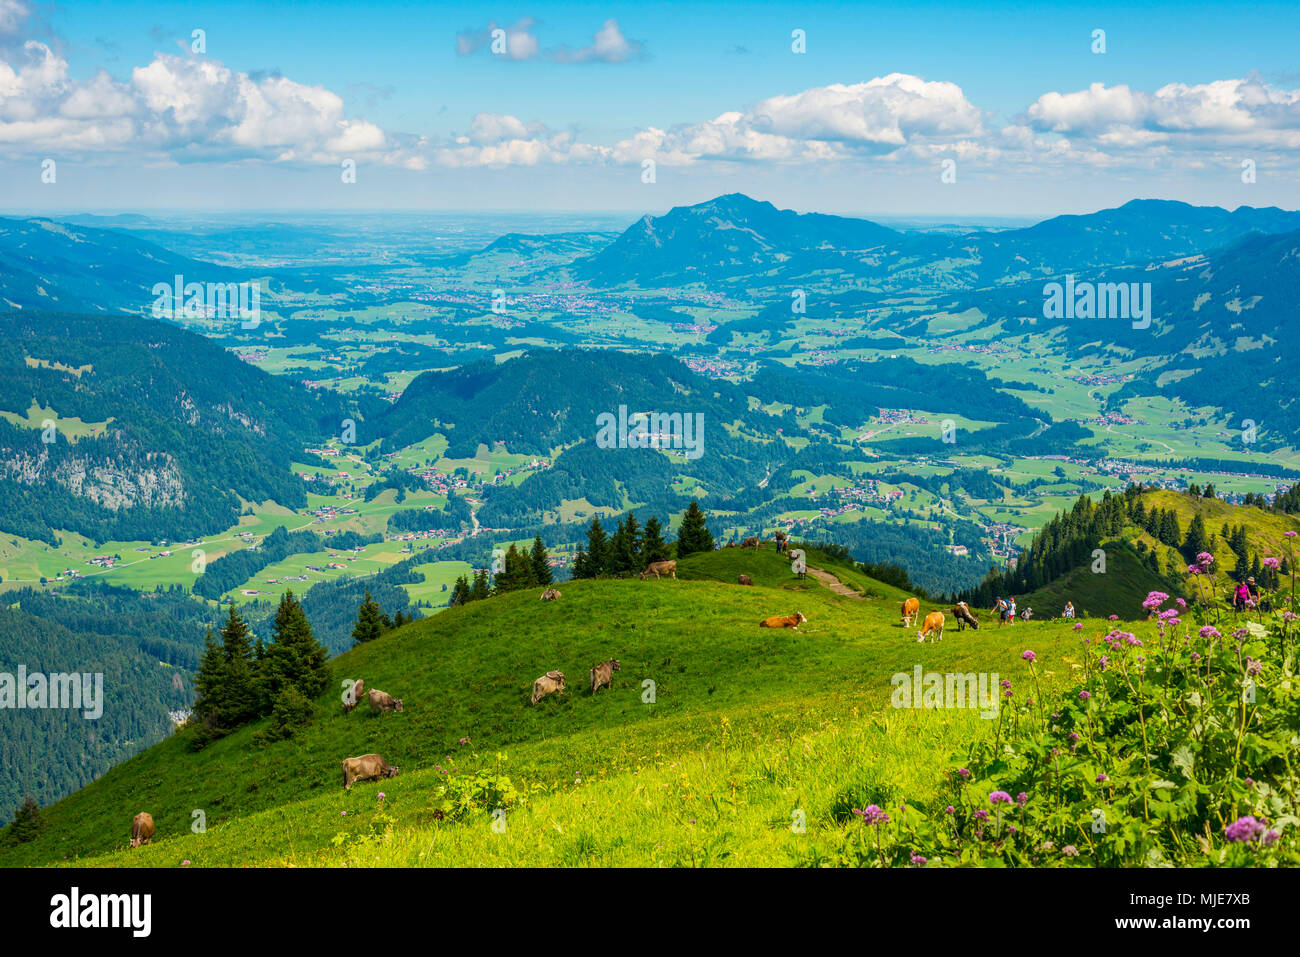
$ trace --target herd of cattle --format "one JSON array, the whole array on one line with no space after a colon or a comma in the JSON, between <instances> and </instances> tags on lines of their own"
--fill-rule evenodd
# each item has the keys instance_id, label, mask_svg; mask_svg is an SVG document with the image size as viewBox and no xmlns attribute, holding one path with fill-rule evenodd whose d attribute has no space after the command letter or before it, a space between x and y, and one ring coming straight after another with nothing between
<instances>
[{"instance_id":1,"label":"herd of cattle","mask_svg":"<svg viewBox=\"0 0 1300 957\"><path fill-rule=\"evenodd\" d=\"M342 763L343 783L347 791L356 783L395 777L400 769L388 764L380 754L372 753L344 759ZM372 712L403 712L403 701L375 688L366 689L364 679L357 679L343 695L344 713L351 713L365 694ZM552 670L533 681L530 702L533 706L546 697L566 690L566 678L562 671ZM592 667L589 672L589 688L592 695L602 688L612 689L613 673L622 670L618 659L609 659ZM135 848L149 843L154 833L154 821L149 813L141 812L133 819L130 847ZM917 635L917 641L942 640L945 621L945 615L937 610L927 614ZM786 616L772 616L759 621L759 627L796 629L808 620L801 612ZM657 579L667 575L675 580L677 561L651 562L640 575L642 582L652 575ZM958 623L958 630L964 630L966 625L978 630L979 624L966 602L957 602L951 611ZM917 598L908 598L900 604L904 627L914 627L920 614L920 604ZM540 597L545 601L557 601L562 595L556 588L547 588ZM743 586L753 586L751 576L740 574L737 582ZM759 547L758 538L745 539L741 547Z\"/></svg>"}]
</instances>

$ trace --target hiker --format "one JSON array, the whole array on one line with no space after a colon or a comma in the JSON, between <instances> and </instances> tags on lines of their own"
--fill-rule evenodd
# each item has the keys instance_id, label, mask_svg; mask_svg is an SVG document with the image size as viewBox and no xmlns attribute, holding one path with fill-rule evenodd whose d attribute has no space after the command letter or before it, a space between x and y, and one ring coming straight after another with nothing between
<instances>
[{"instance_id":1,"label":"hiker","mask_svg":"<svg viewBox=\"0 0 1300 957\"><path fill-rule=\"evenodd\" d=\"M1075 610L1071 601L1067 601L1063 613L1063 617L1067 619L1075 619Z\"/></svg>"},{"instance_id":2,"label":"hiker","mask_svg":"<svg viewBox=\"0 0 1300 957\"><path fill-rule=\"evenodd\" d=\"M1246 610L1251 602L1255 601L1257 593L1253 596L1251 586L1254 582L1253 577L1238 584L1233 595L1233 603L1234 611L1239 612Z\"/></svg>"},{"instance_id":3,"label":"hiker","mask_svg":"<svg viewBox=\"0 0 1300 957\"><path fill-rule=\"evenodd\" d=\"M999 597L996 602L994 610L998 615L999 621L999 627L1007 623L1009 606L1006 599Z\"/></svg>"},{"instance_id":4,"label":"hiker","mask_svg":"<svg viewBox=\"0 0 1300 957\"><path fill-rule=\"evenodd\" d=\"M1008 621L1013 626L1017 616L1016 600L1014 597L1010 599L1008 613Z\"/></svg>"}]
</instances>

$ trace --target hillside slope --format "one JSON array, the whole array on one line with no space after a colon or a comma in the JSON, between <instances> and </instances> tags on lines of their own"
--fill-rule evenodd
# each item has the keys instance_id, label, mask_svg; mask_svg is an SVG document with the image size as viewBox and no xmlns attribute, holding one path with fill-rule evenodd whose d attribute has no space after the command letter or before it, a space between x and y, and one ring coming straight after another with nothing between
<instances>
[{"instance_id":1,"label":"hillside slope","mask_svg":"<svg viewBox=\"0 0 1300 957\"><path fill-rule=\"evenodd\" d=\"M946 753L989 728L972 713L947 713L940 722L919 713L869 719L890 701L890 676L915 666L1018 674L1020 643L1030 636L1044 648L1070 643L1065 631L1033 627L1006 632L951 633L942 644L918 645L897 621L899 592L838 566L827 569L870 592L867 599L840 597L811 579L795 580L785 559L769 548L725 550L684 560L682 580L569 582L559 602L542 604L530 590L446 611L334 659L334 688L355 677L405 700L400 715L342 714L335 690L321 698L311 724L290 741L254 747L251 726L195 754L184 731L116 768L94 784L45 810L46 832L31 844L0 851L0 864L11 866L87 858L123 848L132 814L148 808L159 832L150 849L102 859L115 864L344 863L355 849L351 839L333 843L341 829L357 836L347 814L370 813L380 789L404 828L430 823L440 784L507 773L514 788L530 794L530 814L565 803L584 782L612 787L627 801L642 772L680 778L674 768L696 767L712 781L734 747L749 761L767 746L784 749L795 736L825 733L831 720L843 722L837 734L870 736L871 746L853 745L853 767L828 763L817 801L827 815L842 803L934 789L940 768L915 753L917 747ZM398 778L344 793L339 777L342 757L375 751L403 769ZM569 676L568 693L531 707L526 700L533 678L554 668ZM609 656L622 661L612 690L590 698L585 689L587 667ZM759 619L798 610L809 619L799 631L759 629ZM769 828L765 798L745 818L758 845ZM901 720L927 729L908 745L884 741ZM744 570L761 583L751 588L720 581L686 580L688 574L733 579ZM450 848L489 832L485 826L446 832ZM514 863L549 861L552 853L516 845ZM693 784L687 811L722 798ZM887 762L893 770L856 778L859 763ZM189 835L195 810L204 812L208 833ZM771 798L788 801L780 786Z\"/></svg>"}]
</instances>

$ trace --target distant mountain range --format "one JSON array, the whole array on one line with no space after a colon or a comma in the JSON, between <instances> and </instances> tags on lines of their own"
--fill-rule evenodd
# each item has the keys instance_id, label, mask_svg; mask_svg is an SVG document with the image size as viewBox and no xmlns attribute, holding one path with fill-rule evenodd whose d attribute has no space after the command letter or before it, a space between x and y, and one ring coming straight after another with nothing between
<instances>
[{"instance_id":1,"label":"distant mountain range","mask_svg":"<svg viewBox=\"0 0 1300 957\"><path fill-rule=\"evenodd\" d=\"M1105 266L1156 263L1220 248L1254 233L1279 233L1300 229L1300 212L1242 206L1233 211L1163 200L1134 200L1123 206L1086 215L1058 216L1027 228L959 234L903 233L867 220L791 212L737 193L692 206L678 207L660 217L645 216L601 252L572 264L576 275L597 285L635 284L649 286L686 282L744 281L757 286L771 286L807 278L885 291L973 288Z\"/></svg>"}]
</instances>

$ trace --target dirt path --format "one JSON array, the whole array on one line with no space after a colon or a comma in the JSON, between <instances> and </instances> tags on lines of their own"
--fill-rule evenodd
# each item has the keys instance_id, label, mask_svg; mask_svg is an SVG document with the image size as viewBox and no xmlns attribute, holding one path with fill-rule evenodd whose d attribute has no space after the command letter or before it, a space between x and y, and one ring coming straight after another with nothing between
<instances>
[{"instance_id":1,"label":"dirt path","mask_svg":"<svg viewBox=\"0 0 1300 957\"><path fill-rule=\"evenodd\" d=\"M865 599L862 594L845 584L832 574L822 569L808 566L808 573L822 585L839 595L860 600Z\"/></svg>"}]
</instances>

